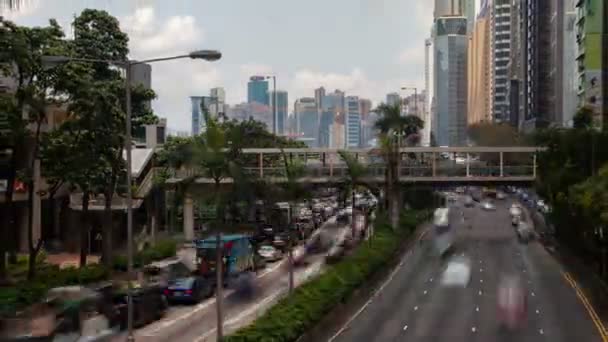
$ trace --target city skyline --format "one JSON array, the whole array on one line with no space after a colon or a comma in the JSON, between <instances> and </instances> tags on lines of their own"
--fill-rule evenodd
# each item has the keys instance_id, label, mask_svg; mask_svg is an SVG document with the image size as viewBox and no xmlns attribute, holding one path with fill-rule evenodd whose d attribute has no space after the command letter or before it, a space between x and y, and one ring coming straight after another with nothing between
<instances>
[{"instance_id":1,"label":"city skyline","mask_svg":"<svg viewBox=\"0 0 608 342\"><path fill-rule=\"evenodd\" d=\"M19 24L31 26L48 24L48 18L56 18L67 34L71 35L70 23L74 15L87 7L106 10L120 20L121 26L130 36L131 58L139 59L177 54L203 48L217 49L223 52L222 62L212 64L186 60L152 65L152 87L159 96L151 105L158 115L167 118L170 129L184 131L189 130L191 111L189 97L207 95L212 87L224 87L226 91L226 103L234 104L246 102L248 78L253 75L277 75L277 89L287 91L292 99L314 95L313 90L321 85L331 90L337 89L379 102L391 91L397 91L403 86L415 86L422 88L424 84L424 41L434 9L422 0L361 0L354 4L347 0L289 5L276 0L255 4L249 2L204 4L194 1L184 1L179 7L159 1L73 0L27 1L19 11L2 13L6 18ZM225 22L241 22L248 30L236 30ZM400 39L379 40L374 37L398 34ZM287 11L294 14L288 23L280 16ZM366 24L354 27L345 23L354 19ZM415 13L410 20L402 20L402 13ZM253 12L264 12L263 20L249 14ZM318 53L329 49L340 52L331 54ZM276 46L268 41L281 41ZM276 30L277 24L284 29Z\"/></svg>"}]
</instances>

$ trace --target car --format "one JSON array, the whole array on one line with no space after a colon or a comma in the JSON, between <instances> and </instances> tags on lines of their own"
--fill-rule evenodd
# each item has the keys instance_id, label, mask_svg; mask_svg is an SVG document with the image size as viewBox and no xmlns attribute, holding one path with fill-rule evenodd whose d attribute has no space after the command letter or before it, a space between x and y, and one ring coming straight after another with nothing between
<instances>
[{"instance_id":1,"label":"car","mask_svg":"<svg viewBox=\"0 0 608 342\"><path fill-rule=\"evenodd\" d=\"M517 203L513 203L509 209L509 212L512 217L515 216L521 216L523 212L522 209L521 205L520 205Z\"/></svg>"},{"instance_id":2,"label":"car","mask_svg":"<svg viewBox=\"0 0 608 342\"><path fill-rule=\"evenodd\" d=\"M442 285L446 287L453 287L462 288L467 287L470 281L471 275L471 260L466 257L456 257L448 262L447 266L442 275L440 280Z\"/></svg>"},{"instance_id":3,"label":"car","mask_svg":"<svg viewBox=\"0 0 608 342\"><path fill-rule=\"evenodd\" d=\"M512 226L517 227L521 221L521 216L519 215L513 215L511 220Z\"/></svg>"},{"instance_id":4,"label":"car","mask_svg":"<svg viewBox=\"0 0 608 342\"><path fill-rule=\"evenodd\" d=\"M170 281L168 286L164 291L164 295L170 303L197 303L212 296L215 290L215 281L198 276L191 276L189 277L179 278Z\"/></svg>"},{"instance_id":5,"label":"car","mask_svg":"<svg viewBox=\"0 0 608 342\"><path fill-rule=\"evenodd\" d=\"M488 200L486 200L481 203L482 209L489 211L491 211L496 210L496 206L490 201Z\"/></svg>"},{"instance_id":6,"label":"car","mask_svg":"<svg viewBox=\"0 0 608 342\"><path fill-rule=\"evenodd\" d=\"M507 198L505 197L507 197L505 193L501 191L500 191L496 193L496 198L499 200L503 200Z\"/></svg>"},{"instance_id":7,"label":"car","mask_svg":"<svg viewBox=\"0 0 608 342\"><path fill-rule=\"evenodd\" d=\"M475 205L474 202L473 198L470 196L466 196L464 200L464 206L467 207L473 207Z\"/></svg>"},{"instance_id":8,"label":"car","mask_svg":"<svg viewBox=\"0 0 608 342\"><path fill-rule=\"evenodd\" d=\"M517 276L507 276L500 280L497 292L498 296L497 297L498 321L500 325L512 330L519 328L524 324L527 318L527 298L526 291L523 285L523 281Z\"/></svg>"},{"instance_id":9,"label":"car","mask_svg":"<svg viewBox=\"0 0 608 342\"><path fill-rule=\"evenodd\" d=\"M258 250L258 254L267 261L275 261L280 260L283 256L281 251L269 245L263 245L265 246L261 246Z\"/></svg>"},{"instance_id":10,"label":"car","mask_svg":"<svg viewBox=\"0 0 608 342\"><path fill-rule=\"evenodd\" d=\"M532 240L534 239L534 231L532 227L524 221L520 221L518 225L517 226L517 235L520 242L527 243Z\"/></svg>"}]
</instances>

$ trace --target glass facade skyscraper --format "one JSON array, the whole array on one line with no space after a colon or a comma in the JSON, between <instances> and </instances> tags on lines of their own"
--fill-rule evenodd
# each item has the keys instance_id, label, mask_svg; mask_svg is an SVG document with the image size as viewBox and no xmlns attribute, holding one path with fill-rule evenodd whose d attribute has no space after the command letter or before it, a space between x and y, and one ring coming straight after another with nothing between
<instances>
[{"instance_id":1,"label":"glass facade skyscraper","mask_svg":"<svg viewBox=\"0 0 608 342\"><path fill-rule=\"evenodd\" d=\"M286 128L288 113L288 91L281 91L277 90L277 104L276 117L272 119L276 124L276 134L281 135L286 134ZM269 101L271 109L274 104L274 92L270 90L269 95ZM273 110L272 113L276 113Z\"/></svg>"},{"instance_id":2,"label":"glass facade skyscraper","mask_svg":"<svg viewBox=\"0 0 608 342\"><path fill-rule=\"evenodd\" d=\"M201 133L201 124L202 116L201 105L203 100L203 96L191 96L191 132L192 136L195 136Z\"/></svg>"},{"instance_id":3,"label":"glass facade skyscraper","mask_svg":"<svg viewBox=\"0 0 608 342\"><path fill-rule=\"evenodd\" d=\"M436 19L434 78L434 91L436 104L435 117L432 121L432 130L438 146L464 146L466 142L467 112L467 49L468 45L467 28L467 17L441 17Z\"/></svg>"},{"instance_id":4,"label":"glass facade skyscraper","mask_svg":"<svg viewBox=\"0 0 608 342\"><path fill-rule=\"evenodd\" d=\"M261 76L251 76L248 85L248 103L253 103L255 102L261 104L268 105L269 101L268 96L269 84L265 77Z\"/></svg>"},{"instance_id":5,"label":"glass facade skyscraper","mask_svg":"<svg viewBox=\"0 0 608 342\"><path fill-rule=\"evenodd\" d=\"M298 99L295 104L295 112L297 124L297 133L301 135L303 138L312 139L311 146L317 146L318 134L318 113L315 99L306 97Z\"/></svg>"}]
</instances>

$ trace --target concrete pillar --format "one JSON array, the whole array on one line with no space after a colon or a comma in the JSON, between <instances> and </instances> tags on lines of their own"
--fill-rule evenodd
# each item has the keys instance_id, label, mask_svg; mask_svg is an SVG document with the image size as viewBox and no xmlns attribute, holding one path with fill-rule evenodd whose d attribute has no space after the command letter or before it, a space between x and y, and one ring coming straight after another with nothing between
<instances>
[{"instance_id":1,"label":"concrete pillar","mask_svg":"<svg viewBox=\"0 0 608 342\"><path fill-rule=\"evenodd\" d=\"M263 153L260 153L259 156L259 175L260 177L264 177L264 171L263 166L264 168L263 161Z\"/></svg>"},{"instance_id":2,"label":"concrete pillar","mask_svg":"<svg viewBox=\"0 0 608 342\"><path fill-rule=\"evenodd\" d=\"M503 161L504 159L503 160L504 155L503 157L503 152L501 152L499 153L500 157L500 177L503 177Z\"/></svg>"},{"instance_id":3,"label":"concrete pillar","mask_svg":"<svg viewBox=\"0 0 608 342\"><path fill-rule=\"evenodd\" d=\"M184 236L186 241L190 241L194 240L194 213L193 200L190 194L186 194L185 197L183 207L183 228Z\"/></svg>"},{"instance_id":4,"label":"concrete pillar","mask_svg":"<svg viewBox=\"0 0 608 342\"><path fill-rule=\"evenodd\" d=\"M470 155L468 152L466 155L466 176L469 177L470 177Z\"/></svg>"},{"instance_id":5,"label":"concrete pillar","mask_svg":"<svg viewBox=\"0 0 608 342\"><path fill-rule=\"evenodd\" d=\"M42 236L41 229L41 199L40 195L41 185L40 160L36 159L34 162L34 167L33 174L34 180L33 185L34 189L33 210L33 243L35 247Z\"/></svg>"},{"instance_id":6,"label":"concrete pillar","mask_svg":"<svg viewBox=\"0 0 608 342\"><path fill-rule=\"evenodd\" d=\"M432 154L432 176L435 177L436 175L436 154L434 151Z\"/></svg>"},{"instance_id":7,"label":"concrete pillar","mask_svg":"<svg viewBox=\"0 0 608 342\"><path fill-rule=\"evenodd\" d=\"M536 177L537 169L537 155L535 154L533 154L533 177L537 178Z\"/></svg>"}]
</instances>

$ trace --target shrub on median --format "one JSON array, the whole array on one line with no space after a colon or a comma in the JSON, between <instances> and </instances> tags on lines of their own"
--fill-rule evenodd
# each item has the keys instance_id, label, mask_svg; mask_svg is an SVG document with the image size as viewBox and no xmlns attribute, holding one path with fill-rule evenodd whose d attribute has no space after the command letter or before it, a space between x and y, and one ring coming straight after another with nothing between
<instances>
[{"instance_id":1,"label":"shrub on median","mask_svg":"<svg viewBox=\"0 0 608 342\"><path fill-rule=\"evenodd\" d=\"M360 286L394 257L404 239L413 231L415 227L429 217L427 211L411 211L402 215L399 230L392 230L385 215L379 215L375 225L375 235L370 243L363 243L356 249L354 253L330 268L324 273L296 289L292 295L285 298L270 309L252 324L225 338L229 342L268 341L296 341L306 330L311 328L323 318L336 305L347 300L356 288Z\"/></svg>"}]
</instances>

